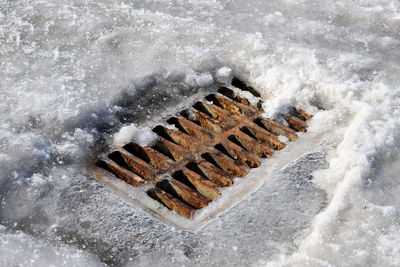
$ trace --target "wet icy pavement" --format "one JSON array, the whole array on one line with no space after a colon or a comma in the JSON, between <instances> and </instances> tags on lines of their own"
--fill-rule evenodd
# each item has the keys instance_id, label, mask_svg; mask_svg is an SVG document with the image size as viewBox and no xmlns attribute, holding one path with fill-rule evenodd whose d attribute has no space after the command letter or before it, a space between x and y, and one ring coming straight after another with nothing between
<instances>
[{"instance_id":1,"label":"wet icy pavement","mask_svg":"<svg viewBox=\"0 0 400 267\"><path fill-rule=\"evenodd\" d=\"M196 233L175 230L165 225L138 208L128 205L106 188L83 176L73 185L66 188L59 197L59 201L64 201L63 209L56 212L55 216L61 218L52 230L39 234L47 237L52 236L65 242L97 255L102 261L112 265L126 263L154 266L161 264L181 266L186 264L211 265L239 265L262 264L281 253L285 254L296 250L296 240L304 235L313 217L325 206L325 194L320 190L316 189L311 181L312 171L326 167L324 157L326 152L319 150L306 155L283 170L269 178L259 190ZM39 224L28 226L29 231L39 232Z\"/></svg>"}]
</instances>

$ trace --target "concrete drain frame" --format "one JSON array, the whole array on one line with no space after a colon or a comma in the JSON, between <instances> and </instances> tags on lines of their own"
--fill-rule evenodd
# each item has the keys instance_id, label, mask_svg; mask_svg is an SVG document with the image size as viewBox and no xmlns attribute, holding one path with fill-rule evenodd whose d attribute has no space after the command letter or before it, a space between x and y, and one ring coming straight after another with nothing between
<instances>
[{"instance_id":1,"label":"concrete drain frame","mask_svg":"<svg viewBox=\"0 0 400 267\"><path fill-rule=\"evenodd\" d=\"M199 230L211 220L257 189L264 181L248 173L251 169L259 167L262 161L274 162L274 169L283 167L282 162L274 160L274 154L285 154L288 160L298 157L297 153L291 153L284 149L299 138L298 132L306 132L308 122L312 117L303 110L292 107L287 114L281 114L274 120L263 117L262 101L258 92L237 78L233 78L231 86L217 86L215 91L205 96L202 100L185 105L176 114L166 114L166 123L154 125L153 131L158 134L158 139L153 146L143 146L130 142L121 147L114 147L109 151L97 157L97 161L88 168L90 175L99 182L107 186L128 202L142 208L160 220L180 230ZM242 181L247 179L253 179L253 181ZM288 142L282 142L283 138ZM283 149L282 153L277 153Z\"/></svg>"}]
</instances>

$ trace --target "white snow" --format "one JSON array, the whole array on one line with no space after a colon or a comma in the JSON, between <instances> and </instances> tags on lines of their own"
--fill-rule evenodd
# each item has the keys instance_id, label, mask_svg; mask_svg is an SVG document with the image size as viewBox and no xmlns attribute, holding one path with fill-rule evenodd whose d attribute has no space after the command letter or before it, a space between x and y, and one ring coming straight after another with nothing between
<instances>
[{"instance_id":1,"label":"white snow","mask_svg":"<svg viewBox=\"0 0 400 267\"><path fill-rule=\"evenodd\" d=\"M222 84L226 84L229 85L232 79L232 69L228 67L224 66L224 67L218 69L215 76L216 76L216 81Z\"/></svg>"},{"instance_id":2,"label":"white snow","mask_svg":"<svg viewBox=\"0 0 400 267\"><path fill-rule=\"evenodd\" d=\"M129 142L134 142L139 145L142 146L149 146L153 144L157 139L157 135L151 130L151 128L146 127L142 127L138 128L135 124L131 124L123 127L116 133L114 135L114 145L118 146L122 146L128 143Z\"/></svg>"}]
</instances>

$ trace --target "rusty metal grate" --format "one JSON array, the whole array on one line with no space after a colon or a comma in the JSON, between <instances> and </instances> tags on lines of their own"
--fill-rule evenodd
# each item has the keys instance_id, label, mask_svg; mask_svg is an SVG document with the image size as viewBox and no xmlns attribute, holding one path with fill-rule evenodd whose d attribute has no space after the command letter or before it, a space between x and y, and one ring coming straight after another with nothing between
<instances>
[{"instance_id":1,"label":"rusty metal grate","mask_svg":"<svg viewBox=\"0 0 400 267\"><path fill-rule=\"evenodd\" d=\"M100 156L98 165L129 185L138 188L152 198L171 210L186 218L191 218L196 211L205 207L221 195L221 188L233 186L234 177L246 177L249 168L256 168L260 166L259 158L268 158L281 149L285 148L286 144L278 139L279 135L284 136L290 141L294 141L298 138L297 131L305 132L307 127L307 121L313 117L304 111L293 108L288 114L281 114L279 119L287 121L287 126L277 121L262 117L261 99L256 105L252 105L248 98L239 95L240 90L250 92L253 98L260 98L259 92L238 79L233 78L231 88L219 87L218 92L206 96L205 100L197 102L189 108L182 111L176 116L170 118L166 121L175 127L169 127L158 125L153 130L158 136L158 141L151 147L142 147L132 142L115 149L110 153ZM158 207L151 210L157 213Z\"/></svg>"}]
</instances>

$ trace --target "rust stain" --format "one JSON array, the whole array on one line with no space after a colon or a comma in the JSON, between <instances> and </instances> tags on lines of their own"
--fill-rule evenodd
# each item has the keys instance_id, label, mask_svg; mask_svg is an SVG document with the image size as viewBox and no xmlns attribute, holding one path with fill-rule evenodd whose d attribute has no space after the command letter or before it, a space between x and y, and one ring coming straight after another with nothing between
<instances>
[{"instance_id":1,"label":"rust stain","mask_svg":"<svg viewBox=\"0 0 400 267\"><path fill-rule=\"evenodd\" d=\"M108 168L118 177L127 183L134 186L138 186L144 183L146 181L134 173L122 167L113 161L109 159L101 159L101 162L105 163Z\"/></svg>"},{"instance_id":2,"label":"rust stain","mask_svg":"<svg viewBox=\"0 0 400 267\"><path fill-rule=\"evenodd\" d=\"M286 114L283 115L283 116L292 127L298 131L305 132L306 132L307 124L307 123L296 117Z\"/></svg>"},{"instance_id":3,"label":"rust stain","mask_svg":"<svg viewBox=\"0 0 400 267\"><path fill-rule=\"evenodd\" d=\"M166 181L173 189L185 202L189 204L193 207L197 209L200 209L206 207L211 201L210 199L197 192L197 191L182 183L176 180L170 180Z\"/></svg>"},{"instance_id":4,"label":"rust stain","mask_svg":"<svg viewBox=\"0 0 400 267\"><path fill-rule=\"evenodd\" d=\"M118 151L124 160L134 172L135 172L146 179L151 180L155 179L156 175L156 171L147 163L141 159L135 156L124 150L120 149Z\"/></svg>"},{"instance_id":5,"label":"rust stain","mask_svg":"<svg viewBox=\"0 0 400 267\"><path fill-rule=\"evenodd\" d=\"M187 218L190 218L194 212L197 210L192 207L178 199L174 197L168 193L162 190L157 187L153 188L155 189L152 189L150 194L154 194L155 198L158 198L160 202L161 202L170 209L174 210L175 211L179 214Z\"/></svg>"},{"instance_id":6,"label":"rust stain","mask_svg":"<svg viewBox=\"0 0 400 267\"><path fill-rule=\"evenodd\" d=\"M183 168L182 171L184 175L188 180L196 189L198 192L206 197L210 198L212 200L214 199L221 194L217 188L215 184L199 175L196 173L186 168Z\"/></svg>"}]
</instances>

